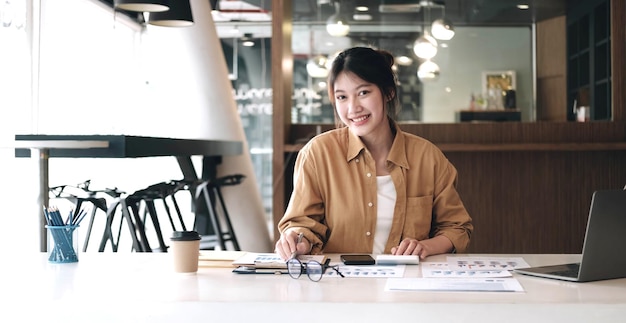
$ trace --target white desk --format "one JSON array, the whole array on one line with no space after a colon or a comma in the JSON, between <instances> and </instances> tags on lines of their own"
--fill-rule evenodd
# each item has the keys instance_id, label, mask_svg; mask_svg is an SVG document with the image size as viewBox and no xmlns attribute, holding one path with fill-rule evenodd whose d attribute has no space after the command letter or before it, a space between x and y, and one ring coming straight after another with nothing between
<instances>
[{"instance_id":1,"label":"white desk","mask_svg":"<svg viewBox=\"0 0 626 323\"><path fill-rule=\"evenodd\" d=\"M170 271L169 254L157 253L99 253L81 254L79 262L74 264L49 264L44 253L5 259L9 265L4 265L0 281L2 300L0 321L41 322L354 322L542 322L623 322L626 317L626 279L581 283L573 283L515 275L526 292L517 293L477 292L392 292L384 290L386 278L323 278L319 283L311 282L305 277L295 280L286 275L234 275L229 268L200 268L196 275L177 275ZM521 256L531 265L551 264L578 260L580 255L489 255L511 257ZM410 266L405 273L405 277L420 277L420 266ZM445 255L433 257L427 261L445 261Z\"/></svg>"}]
</instances>

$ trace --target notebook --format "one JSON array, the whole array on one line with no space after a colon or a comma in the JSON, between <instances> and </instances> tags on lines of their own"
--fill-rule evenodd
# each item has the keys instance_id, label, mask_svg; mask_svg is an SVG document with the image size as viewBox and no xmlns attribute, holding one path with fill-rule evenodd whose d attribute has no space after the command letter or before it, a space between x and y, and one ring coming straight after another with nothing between
<instances>
[{"instance_id":1,"label":"notebook","mask_svg":"<svg viewBox=\"0 0 626 323\"><path fill-rule=\"evenodd\" d=\"M575 263L514 269L514 272L527 275L578 282L603 280L626 277L626 190L604 190L594 192L592 198L587 224L580 263Z\"/></svg>"}]
</instances>

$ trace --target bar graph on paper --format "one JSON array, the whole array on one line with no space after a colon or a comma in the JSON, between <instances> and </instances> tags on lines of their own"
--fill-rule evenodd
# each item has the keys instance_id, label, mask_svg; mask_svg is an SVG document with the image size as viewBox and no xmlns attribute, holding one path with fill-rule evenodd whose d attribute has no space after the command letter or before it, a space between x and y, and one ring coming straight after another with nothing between
<instances>
[{"instance_id":1,"label":"bar graph on paper","mask_svg":"<svg viewBox=\"0 0 626 323\"><path fill-rule=\"evenodd\" d=\"M522 257L465 257L447 256L447 262L450 270L513 270L513 269L530 267Z\"/></svg>"}]
</instances>

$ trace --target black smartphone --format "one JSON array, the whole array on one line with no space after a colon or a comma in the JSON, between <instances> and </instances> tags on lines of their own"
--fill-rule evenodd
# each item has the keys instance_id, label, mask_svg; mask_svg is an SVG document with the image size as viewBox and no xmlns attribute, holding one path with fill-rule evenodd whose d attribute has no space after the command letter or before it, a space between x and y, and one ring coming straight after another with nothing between
<instances>
[{"instance_id":1,"label":"black smartphone","mask_svg":"<svg viewBox=\"0 0 626 323\"><path fill-rule=\"evenodd\" d=\"M340 257L342 262L346 265L374 265L375 263L375 259L371 256L367 254L355 254L351 255L341 255Z\"/></svg>"}]
</instances>

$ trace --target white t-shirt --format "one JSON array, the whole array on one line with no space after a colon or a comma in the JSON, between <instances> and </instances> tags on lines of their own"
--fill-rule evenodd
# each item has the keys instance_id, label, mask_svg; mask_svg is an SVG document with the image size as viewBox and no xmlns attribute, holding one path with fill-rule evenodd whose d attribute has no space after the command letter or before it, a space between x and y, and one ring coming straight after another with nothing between
<instances>
[{"instance_id":1,"label":"white t-shirt","mask_svg":"<svg viewBox=\"0 0 626 323\"><path fill-rule=\"evenodd\" d=\"M373 254L382 254L383 252L390 233L393 217L395 204L397 195L396 192L395 187L390 175L383 176L377 176L377 214L376 229L374 237L374 241Z\"/></svg>"}]
</instances>

